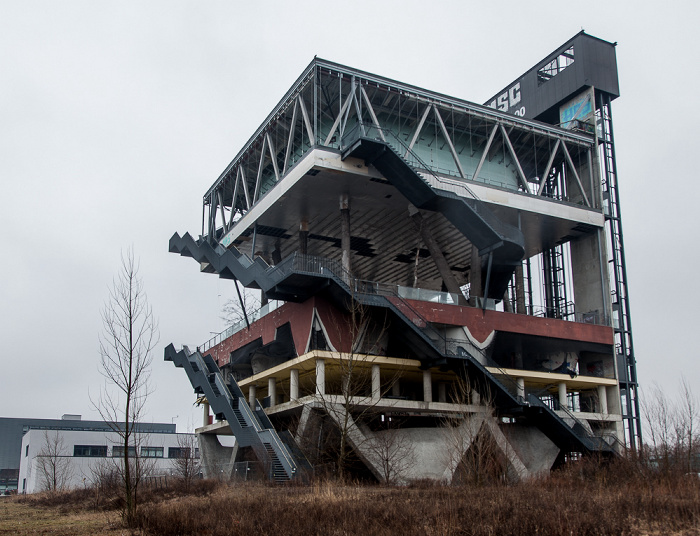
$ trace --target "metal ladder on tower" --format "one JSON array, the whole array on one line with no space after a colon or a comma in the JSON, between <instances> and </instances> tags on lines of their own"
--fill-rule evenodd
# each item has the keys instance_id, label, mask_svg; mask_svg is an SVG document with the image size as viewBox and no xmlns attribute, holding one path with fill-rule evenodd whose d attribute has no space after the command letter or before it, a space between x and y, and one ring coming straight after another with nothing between
<instances>
[{"instance_id":1,"label":"metal ladder on tower","mask_svg":"<svg viewBox=\"0 0 700 536\"><path fill-rule=\"evenodd\" d=\"M617 173L610 96L599 94L597 108L601 130L599 137L599 142L603 149L603 156L603 196L611 257L610 261L614 286L612 297L616 360L618 369L620 388L624 391L623 418L628 446L635 451L642 441L641 420L637 389L636 361L634 354L626 269L619 195L617 181Z\"/></svg>"}]
</instances>

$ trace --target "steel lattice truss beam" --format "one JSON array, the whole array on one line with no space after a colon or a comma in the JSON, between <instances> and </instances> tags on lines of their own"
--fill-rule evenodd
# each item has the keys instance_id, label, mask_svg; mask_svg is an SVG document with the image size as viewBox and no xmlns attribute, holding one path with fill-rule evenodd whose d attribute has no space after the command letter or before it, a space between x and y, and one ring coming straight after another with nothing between
<instances>
[{"instance_id":1,"label":"steel lattice truss beam","mask_svg":"<svg viewBox=\"0 0 700 536\"><path fill-rule=\"evenodd\" d=\"M316 58L309 66L204 196L203 234L211 239L225 235L240 217L254 206L312 149L321 147L340 151L345 134L354 129L361 129L363 135L385 140L384 131L388 129L397 136L430 167L431 173L508 189L532 196L546 196L599 209L599 195L593 173L594 142L591 136L565 130L499 112L493 109L403 84Z\"/></svg>"}]
</instances>

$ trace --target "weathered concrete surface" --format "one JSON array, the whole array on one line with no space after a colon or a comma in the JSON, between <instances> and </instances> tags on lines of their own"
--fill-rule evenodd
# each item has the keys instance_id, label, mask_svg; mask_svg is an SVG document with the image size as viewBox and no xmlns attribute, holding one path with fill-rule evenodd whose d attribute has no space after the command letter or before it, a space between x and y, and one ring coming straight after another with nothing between
<instances>
[{"instance_id":1,"label":"weathered concrete surface","mask_svg":"<svg viewBox=\"0 0 700 536\"><path fill-rule=\"evenodd\" d=\"M221 478L228 480L234 476L234 464L238 450L238 446L237 442L233 447L226 447L221 445L216 434L207 434L197 433L199 444L203 474L204 478Z\"/></svg>"},{"instance_id":2,"label":"weathered concrete surface","mask_svg":"<svg viewBox=\"0 0 700 536\"><path fill-rule=\"evenodd\" d=\"M502 425L501 431L508 441L510 450L513 450L527 471L526 478L548 473L561 450L545 436L541 431L534 427L515 424Z\"/></svg>"}]
</instances>

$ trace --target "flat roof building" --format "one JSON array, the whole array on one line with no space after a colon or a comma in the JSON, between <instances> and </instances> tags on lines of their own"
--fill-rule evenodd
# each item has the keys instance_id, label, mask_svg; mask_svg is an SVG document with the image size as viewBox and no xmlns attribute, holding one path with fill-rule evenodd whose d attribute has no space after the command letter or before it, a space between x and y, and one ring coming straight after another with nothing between
<instances>
[{"instance_id":1,"label":"flat roof building","mask_svg":"<svg viewBox=\"0 0 700 536\"><path fill-rule=\"evenodd\" d=\"M95 431L111 431L111 424L103 421L82 420L82 415L64 414L61 419L45 419L0 417L0 471L13 471L14 479L6 478L5 489L17 489L18 485L17 479L21 460L21 449L23 436L31 430ZM177 425L166 423L139 423L139 427L143 432L160 433L175 433ZM3 491L2 482L0 482L0 491Z\"/></svg>"}]
</instances>

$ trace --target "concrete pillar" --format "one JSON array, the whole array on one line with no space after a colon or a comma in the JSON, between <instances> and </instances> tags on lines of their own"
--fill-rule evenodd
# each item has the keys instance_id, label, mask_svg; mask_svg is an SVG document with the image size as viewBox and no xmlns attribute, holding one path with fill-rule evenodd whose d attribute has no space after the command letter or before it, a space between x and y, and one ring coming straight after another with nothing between
<instances>
[{"instance_id":1,"label":"concrete pillar","mask_svg":"<svg viewBox=\"0 0 700 536\"><path fill-rule=\"evenodd\" d=\"M480 403L480 397L479 393L475 390L471 390L471 404L474 405L479 405Z\"/></svg>"},{"instance_id":2,"label":"concrete pillar","mask_svg":"<svg viewBox=\"0 0 700 536\"><path fill-rule=\"evenodd\" d=\"M516 381L517 383L517 394L518 398L523 399L525 398L525 385L524 378L520 377L518 377Z\"/></svg>"},{"instance_id":3,"label":"concrete pillar","mask_svg":"<svg viewBox=\"0 0 700 536\"><path fill-rule=\"evenodd\" d=\"M273 263L275 266L279 264L280 263L282 259L281 254L281 242L279 239L275 242L275 246L271 254L271 258Z\"/></svg>"},{"instance_id":4,"label":"concrete pillar","mask_svg":"<svg viewBox=\"0 0 700 536\"><path fill-rule=\"evenodd\" d=\"M605 385L600 385L597 387L599 404L598 408L600 413L606 414L608 413L607 398L607 391Z\"/></svg>"},{"instance_id":5,"label":"concrete pillar","mask_svg":"<svg viewBox=\"0 0 700 536\"><path fill-rule=\"evenodd\" d=\"M341 239L342 261L342 266L347 273L351 273L351 251L350 244L351 240L350 221L350 205L349 196L346 194L341 194L340 198L341 226Z\"/></svg>"},{"instance_id":6,"label":"concrete pillar","mask_svg":"<svg viewBox=\"0 0 700 536\"><path fill-rule=\"evenodd\" d=\"M344 397L350 396L350 388L351 390L350 381L351 377L349 371L348 373L343 375L341 379L341 392Z\"/></svg>"},{"instance_id":7,"label":"concrete pillar","mask_svg":"<svg viewBox=\"0 0 700 536\"><path fill-rule=\"evenodd\" d=\"M321 396L325 396L325 361L322 359L316 359L316 395Z\"/></svg>"},{"instance_id":8,"label":"concrete pillar","mask_svg":"<svg viewBox=\"0 0 700 536\"><path fill-rule=\"evenodd\" d=\"M209 416L210 406L208 402L204 402L202 403L203 411L203 426L208 426L209 424Z\"/></svg>"},{"instance_id":9,"label":"concrete pillar","mask_svg":"<svg viewBox=\"0 0 700 536\"><path fill-rule=\"evenodd\" d=\"M398 378L397 378L392 385L392 396L396 397L400 397L400 383Z\"/></svg>"},{"instance_id":10,"label":"concrete pillar","mask_svg":"<svg viewBox=\"0 0 700 536\"><path fill-rule=\"evenodd\" d=\"M558 384L558 397L560 406L564 408L567 408L567 390L566 383L562 382Z\"/></svg>"},{"instance_id":11,"label":"concrete pillar","mask_svg":"<svg viewBox=\"0 0 700 536\"><path fill-rule=\"evenodd\" d=\"M439 382L438 387L438 401L443 403L447 402L446 390L446 386L445 382Z\"/></svg>"},{"instance_id":12,"label":"concrete pillar","mask_svg":"<svg viewBox=\"0 0 700 536\"><path fill-rule=\"evenodd\" d=\"M276 386L276 378L271 376L268 380L268 393L270 400L270 407L274 407L277 403Z\"/></svg>"},{"instance_id":13,"label":"concrete pillar","mask_svg":"<svg viewBox=\"0 0 700 536\"><path fill-rule=\"evenodd\" d=\"M234 474L235 463L239 447L237 442L231 447L225 447L220 444L216 435L210 434L199 434L197 435L201 456L201 464L204 478L220 478L228 481Z\"/></svg>"},{"instance_id":14,"label":"concrete pillar","mask_svg":"<svg viewBox=\"0 0 700 536\"><path fill-rule=\"evenodd\" d=\"M470 297L483 297L483 290L481 266L481 262L478 248L472 246L471 256L470 281Z\"/></svg>"},{"instance_id":15,"label":"concrete pillar","mask_svg":"<svg viewBox=\"0 0 700 536\"><path fill-rule=\"evenodd\" d=\"M249 387L249 404L250 406L254 411L255 407L255 403L257 396L256 389L256 385L252 383Z\"/></svg>"},{"instance_id":16,"label":"concrete pillar","mask_svg":"<svg viewBox=\"0 0 700 536\"><path fill-rule=\"evenodd\" d=\"M299 233L299 250L301 254L307 254L308 250L308 223L305 219L300 222Z\"/></svg>"},{"instance_id":17,"label":"concrete pillar","mask_svg":"<svg viewBox=\"0 0 700 536\"><path fill-rule=\"evenodd\" d=\"M373 364L371 369L372 387L372 400L379 400L381 397L381 385L380 366L377 364Z\"/></svg>"},{"instance_id":18,"label":"concrete pillar","mask_svg":"<svg viewBox=\"0 0 700 536\"><path fill-rule=\"evenodd\" d=\"M424 401L428 402L432 402L432 375L430 370L423 370L423 395Z\"/></svg>"},{"instance_id":19,"label":"concrete pillar","mask_svg":"<svg viewBox=\"0 0 700 536\"><path fill-rule=\"evenodd\" d=\"M290 401L299 399L299 369L290 369Z\"/></svg>"}]
</instances>

